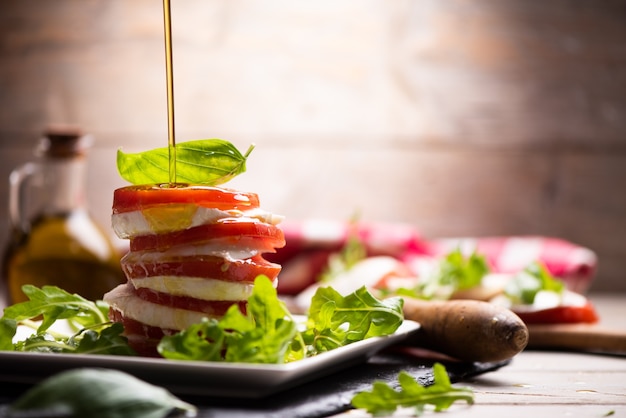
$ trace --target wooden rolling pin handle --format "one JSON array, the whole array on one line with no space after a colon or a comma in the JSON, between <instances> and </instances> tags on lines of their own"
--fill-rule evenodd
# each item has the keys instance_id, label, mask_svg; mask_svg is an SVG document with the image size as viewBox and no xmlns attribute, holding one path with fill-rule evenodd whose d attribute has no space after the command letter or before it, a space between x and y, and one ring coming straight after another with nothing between
<instances>
[{"instance_id":1,"label":"wooden rolling pin handle","mask_svg":"<svg viewBox=\"0 0 626 418\"><path fill-rule=\"evenodd\" d=\"M510 310L486 302L474 300L426 301L411 298L405 298L404 305L404 315L406 319L413 320L421 324L421 329L417 337L416 345L465 361L474 362L491 362L500 361L512 358L526 347L529 337L528 329L522 320Z\"/></svg>"}]
</instances>

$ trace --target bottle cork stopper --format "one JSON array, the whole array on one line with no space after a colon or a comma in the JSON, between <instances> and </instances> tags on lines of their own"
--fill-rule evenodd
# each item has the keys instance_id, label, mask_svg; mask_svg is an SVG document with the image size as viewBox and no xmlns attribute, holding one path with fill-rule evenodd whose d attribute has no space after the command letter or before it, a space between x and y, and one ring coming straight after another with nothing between
<instances>
[{"instance_id":1,"label":"bottle cork stopper","mask_svg":"<svg viewBox=\"0 0 626 418\"><path fill-rule=\"evenodd\" d=\"M44 131L44 136L40 142L39 153L48 157L55 158L69 158L84 155L91 144L91 138L83 133L80 127L69 125L50 125Z\"/></svg>"}]
</instances>

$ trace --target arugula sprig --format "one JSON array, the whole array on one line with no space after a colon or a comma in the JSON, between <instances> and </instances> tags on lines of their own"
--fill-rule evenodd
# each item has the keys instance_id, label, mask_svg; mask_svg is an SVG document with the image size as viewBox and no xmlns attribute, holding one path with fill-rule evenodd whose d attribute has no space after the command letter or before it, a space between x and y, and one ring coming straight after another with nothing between
<instances>
[{"instance_id":1,"label":"arugula sprig","mask_svg":"<svg viewBox=\"0 0 626 418\"><path fill-rule=\"evenodd\" d=\"M480 285L482 278L491 271L484 256L474 252L468 256L464 255L461 250L457 248L439 260L433 271L422 279L414 288L401 288L393 291L394 294L430 300L433 299L447 299L456 291L468 289Z\"/></svg>"},{"instance_id":2,"label":"arugula sprig","mask_svg":"<svg viewBox=\"0 0 626 418\"><path fill-rule=\"evenodd\" d=\"M371 391L360 392L353 397L352 404L355 408L363 409L375 416L386 416L391 414L399 408L404 407L414 408L416 416L421 415L429 405L434 407L434 411L438 412L448 409L455 401L464 401L469 404L474 404L474 395L472 390L468 388L457 388L452 386L444 365L436 362L433 366L434 384L430 386L422 386L407 372L400 372L398 379L400 386L399 391L383 382L378 381L374 383Z\"/></svg>"},{"instance_id":3,"label":"arugula sprig","mask_svg":"<svg viewBox=\"0 0 626 418\"><path fill-rule=\"evenodd\" d=\"M307 324L307 329L302 333L310 353L317 353L331 350L338 347L374 336L388 335L393 333L403 322L403 299L398 297L379 300L375 297L363 286L356 291L344 297L331 287L323 287L318 289L311 302Z\"/></svg>"},{"instance_id":4,"label":"arugula sprig","mask_svg":"<svg viewBox=\"0 0 626 418\"><path fill-rule=\"evenodd\" d=\"M198 360L261 363L284 363L287 352L297 333L297 325L284 303L277 298L276 290L267 276L259 276L255 280L253 293L248 300L248 314L243 314L236 305L231 306L221 320L207 319L171 336L164 337L158 346L159 353L166 358L184 360Z\"/></svg>"},{"instance_id":5,"label":"arugula sprig","mask_svg":"<svg viewBox=\"0 0 626 418\"><path fill-rule=\"evenodd\" d=\"M176 145L176 182L214 186L228 182L236 176L246 171L246 162L255 145L250 146L244 155L230 142L220 139L205 139L183 142ZM137 153L125 153L119 149L117 153L117 169L122 178L133 184L170 183L169 147L163 147Z\"/></svg>"},{"instance_id":6,"label":"arugula sprig","mask_svg":"<svg viewBox=\"0 0 626 418\"><path fill-rule=\"evenodd\" d=\"M304 358L366 338L391 334L403 323L402 299L392 298L380 301L371 295L364 287L344 297L331 288L320 288L312 299L312 309L304 328L291 316L284 303L277 298L275 289L267 277L259 276L255 281L253 293L248 301L248 311L243 315L236 306L231 307L220 320L209 319L171 336L164 337L157 348L163 357L173 359L222 361L279 364Z\"/></svg>"},{"instance_id":7,"label":"arugula sprig","mask_svg":"<svg viewBox=\"0 0 626 418\"><path fill-rule=\"evenodd\" d=\"M102 301L92 302L76 294L71 294L55 286L45 286L41 288L31 285L26 285L21 288L29 300L12 305L4 309L4 314L0 320L0 350L17 351L60 352L133 355L134 351L128 346L126 338L122 336L123 328L122 324L110 322L107 317L108 305ZM33 329L35 333L24 340L13 343L13 338L16 334L18 325L23 325ZM69 334L51 330L50 327L58 320L67 320L68 324L78 332ZM41 322L35 321L41 318Z\"/></svg>"},{"instance_id":8,"label":"arugula sprig","mask_svg":"<svg viewBox=\"0 0 626 418\"><path fill-rule=\"evenodd\" d=\"M377 299L364 287L345 297L331 288L320 288L312 299L311 313L305 324L298 322L290 313L267 276L258 276L255 281L253 293L248 300L246 313L242 313L237 305L232 305L222 318L205 320L171 336L164 337L158 346L159 353L165 358L174 359L278 364L297 360L371 337L390 335L403 323L403 300L399 298ZM134 353L127 344L122 324L109 322L106 316L108 305L101 301L91 302L78 295L68 293L54 286L37 287L29 285L22 288L30 300L8 307L0 321L0 350L116 354L129 355ZM66 320L75 325L78 330L74 335L61 334L48 328L57 320ZM33 335L22 341L12 342L18 324L29 326L36 330ZM42 318L40 326L32 320Z\"/></svg>"}]
</instances>

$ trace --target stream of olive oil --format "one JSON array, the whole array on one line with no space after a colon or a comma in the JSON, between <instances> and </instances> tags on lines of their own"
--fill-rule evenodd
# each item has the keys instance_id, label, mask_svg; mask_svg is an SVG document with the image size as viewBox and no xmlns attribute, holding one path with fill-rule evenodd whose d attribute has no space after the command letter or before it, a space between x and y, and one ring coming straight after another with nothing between
<instances>
[{"instance_id":1,"label":"stream of olive oil","mask_svg":"<svg viewBox=\"0 0 626 418\"><path fill-rule=\"evenodd\" d=\"M167 92L168 135L169 169L169 180L170 184L176 183L176 146L175 135L174 112L174 93L172 49L171 22L171 9L169 0L163 0L164 23L165 43L166 72Z\"/></svg>"}]
</instances>

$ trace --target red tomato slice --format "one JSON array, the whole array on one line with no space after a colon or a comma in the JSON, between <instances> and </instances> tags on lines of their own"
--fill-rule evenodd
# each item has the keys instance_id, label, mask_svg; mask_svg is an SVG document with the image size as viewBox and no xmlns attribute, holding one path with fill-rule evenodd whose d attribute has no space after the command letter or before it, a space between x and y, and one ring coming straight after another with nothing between
<instances>
[{"instance_id":1,"label":"red tomato slice","mask_svg":"<svg viewBox=\"0 0 626 418\"><path fill-rule=\"evenodd\" d=\"M285 244L284 232L274 225L259 222L239 221L235 219L218 221L218 223L202 225L184 230L161 234L154 234L134 237L130 241L130 251L161 250L180 245L194 245L217 240L225 245L238 245L261 249L265 251L271 251L275 248L282 248Z\"/></svg>"},{"instance_id":2,"label":"red tomato slice","mask_svg":"<svg viewBox=\"0 0 626 418\"><path fill-rule=\"evenodd\" d=\"M135 294L142 299L149 302L168 307L188 310L205 313L208 315L219 317L224 315L229 308L234 304L238 305L244 315L246 311L247 301L207 301L186 296L176 296L143 288L135 289Z\"/></svg>"},{"instance_id":3,"label":"red tomato slice","mask_svg":"<svg viewBox=\"0 0 626 418\"><path fill-rule=\"evenodd\" d=\"M281 270L281 266L267 261L260 255L244 260L237 260L231 261L220 257L206 256L188 257L170 260L166 259L148 262L142 260L137 262L126 259L121 261L122 268L128 279L134 279L158 276L182 276L208 278L227 281L246 282L252 283L257 276L262 275L269 277L271 281L275 280Z\"/></svg>"},{"instance_id":4,"label":"red tomato slice","mask_svg":"<svg viewBox=\"0 0 626 418\"><path fill-rule=\"evenodd\" d=\"M201 206L223 210L259 208L259 202L258 195L254 193L246 193L223 188L195 185L180 184L168 185L138 185L119 188L114 191L113 208L113 214L143 209L163 204L182 203L195 204Z\"/></svg>"},{"instance_id":5,"label":"red tomato slice","mask_svg":"<svg viewBox=\"0 0 626 418\"><path fill-rule=\"evenodd\" d=\"M114 322L122 323L124 327L124 335L127 337L129 346L136 351L138 355L148 357L160 357L156 348L161 339L166 335L172 335L178 331L172 330L164 330L160 328L147 325L140 322L124 316L120 311L111 307L109 311L109 319Z\"/></svg>"},{"instance_id":6,"label":"red tomato slice","mask_svg":"<svg viewBox=\"0 0 626 418\"><path fill-rule=\"evenodd\" d=\"M542 310L522 312L514 312L527 324L548 324L571 323L593 323L598 322L599 318L592 304L588 302L585 306L561 306Z\"/></svg>"},{"instance_id":7,"label":"red tomato slice","mask_svg":"<svg viewBox=\"0 0 626 418\"><path fill-rule=\"evenodd\" d=\"M162 338L148 338L140 334L124 334L127 338L128 344L136 353L137 355L142 357L161 358L161 356L158 352L157 347L161 339Z\"/></svg>"}]
</instances>

